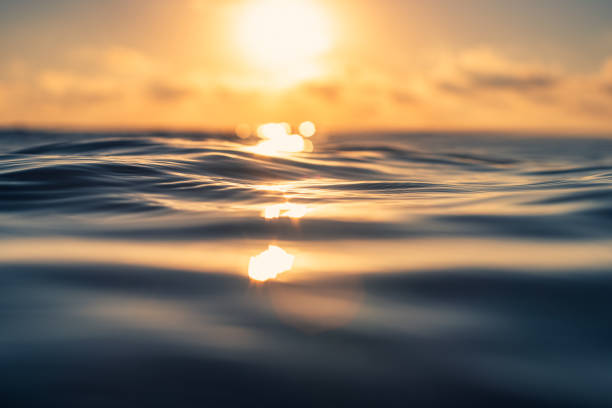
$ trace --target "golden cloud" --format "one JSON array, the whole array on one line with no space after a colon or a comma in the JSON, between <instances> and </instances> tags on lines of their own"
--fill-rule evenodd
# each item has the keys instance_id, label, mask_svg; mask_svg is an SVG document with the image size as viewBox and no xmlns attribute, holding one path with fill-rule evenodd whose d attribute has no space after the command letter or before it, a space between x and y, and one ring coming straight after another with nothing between
<instances>
[{"instance_id":1,"label":"golden cloud","mask_svg":"<svg viewBox=\"0 0 612 408\"><path fill-rule=\"evenodd\" d=\"M553 124L558 128L596 130L612 130L612 125L607 118L612 110L612 57L591 74L570 73L554 65L535 61L519 61L492 49L478 48L447 55L432 62L427 70L407 73L388 72L376 67L346 69L337 74L303 82L289 88L271 90L249 77L217 75L190 67L173 67L166 61L158 61L135 49L115 46L104 49L81 49L68 54L66 65L39 70L22 62L3 73L5 80L0 83L0 103L10 100L10 107L0 114L0 121L7 123L22 121L32 125L65 124L87 126L145 126L217 128L233 129L236 123L258 123L283 120L297 122L306 118L332 129L367 128L387 128L470 129L485 128L508 129L545 129Z\"/></svg>"}]
</instances>

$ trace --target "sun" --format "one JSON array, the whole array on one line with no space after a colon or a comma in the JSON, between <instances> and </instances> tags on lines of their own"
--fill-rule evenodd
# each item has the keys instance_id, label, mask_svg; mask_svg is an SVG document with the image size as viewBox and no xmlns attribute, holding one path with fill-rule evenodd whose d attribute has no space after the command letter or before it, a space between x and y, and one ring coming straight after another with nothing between
<instances>
[{"instance_id":1,"label":"sun","mask_svg":"<svg viewBox=\"0 0 612 408\"><path fill-rule=\"evenodd\" d=\"M319 3L314 0L246 0L238 15L237 32L237 38L240 47L251 64L263 69L278 71L289 69L307 68L307 64L312 64L317 58L330 49L332 43L329 20L327 15Z\"/></svg>"}]
</instances>

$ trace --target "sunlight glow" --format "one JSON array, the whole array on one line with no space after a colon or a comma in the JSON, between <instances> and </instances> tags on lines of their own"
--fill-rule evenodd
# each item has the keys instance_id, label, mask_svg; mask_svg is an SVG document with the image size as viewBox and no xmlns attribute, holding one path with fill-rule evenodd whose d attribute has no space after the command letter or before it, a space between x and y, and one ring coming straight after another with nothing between
<instances>
[{"instance_id":1,"label":"sunlight glow","mask_svg":"<svg viewBox=\"0 0 612 408\"><path fill-rule=\"evenodd\" d=\"M331 45L329 25L326 16L314 0L249 0L243 9L243 12L238 21L238 35L241 45L255 63L267 68L284 65L288 62L301 62L317 56L326 51Z\"/></svg>"},{"instance_id":2,"label":"sunlight glow","mask_svg":"<svg viewBox=\"0 0 612 408\"><path fill-rule=\"evenodd\" d=\"M285 135L285 136L278 138L263 141L256 146L253 150L256 153L266 155L275 155L281 153L295 153L302 152L305 146L303 138L299 135Z\"/></svg>"},{"instance_id":3,"label":"sunlight glow","mask_svg":"<svg viewBox=\"0 0 612 408\"><path fill-rule=\"evenodd\" d=\"M289 153L308 152L313 152L313 145L311 141L306 139L299 134L291 134L291 125L284 123L269 123L261 125L257 128L257 135L262 141L257 145L249 148L248 150L261 155L276 155ZM314 133L314 124L311 122L305 122L300 126L307 134Z\"/></svg>"},{"instance_id":4,"label":"sunlight glow","mask_svg":"<svg viewBox=\"0 0 612 408\"><path fill-rule=\"evenodd\" d=\"M248 274L251 279L263 282L277 277L278 275L291 269L294 261L294 256L289 254L279 247L274 245L269 245L267 250L256 256L250 258L248 270Z\"/></svg>"},{"instance_id":5,"label":"sunlight glow","mask_svg":"<svg viewBox=\"0 0 612 408\"><path fill-rule=\"evenodd\" d=\"M291 133L291 126L287 123L268 123L259 126L257 130L257 134L259 138L266 139L273 139L282 137L287 135Z\"/></svg>"},{"instance_id":6,"label":"sunlight glow","mask_svg":"<svg viewBox=\"0 0 612 408\"><path fill-rule=\"evenodd\" d=\"M287 203L277 204L266 207L263 213L263 217L266 219L276 219L282 217L286 217L294 219L299 219L306 215L310 210L307 206L301 204Z\"/></svg>"}]
</instances>

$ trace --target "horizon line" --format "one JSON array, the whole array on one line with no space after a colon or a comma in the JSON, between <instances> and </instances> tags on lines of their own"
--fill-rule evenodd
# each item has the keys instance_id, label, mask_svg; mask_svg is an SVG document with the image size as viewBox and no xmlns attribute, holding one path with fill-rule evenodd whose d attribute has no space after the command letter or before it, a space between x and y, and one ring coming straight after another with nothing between
<instances>
[{"instance_id":1,"label":"horizon line","mask_svg":"<svg viewBox=\"0 0 612 408\"><path fill-rule=\"evenodd\" d=\"M421 134L484 134L489 133L495 135L529 135L567 137L599 137L612 138L612 130L569 128L483 128L418 128L414 127L398 128L370 127L372 128L347 128L325 129L318 134L345 136L349 134L367 134L372 133L399 134L403 133L412 135ZM23 132L59 132L74 133L78 132L91 133L107 132L111 133L142 133L146 132L157 133L190 133L226 135L235 135L235 130L230 128L198 127L192 126L105 126L93 125L89 126L77 125L39 125L17 124L0 124L0 132L4 133L12 131Z\"/></svg>"}]
</instances>

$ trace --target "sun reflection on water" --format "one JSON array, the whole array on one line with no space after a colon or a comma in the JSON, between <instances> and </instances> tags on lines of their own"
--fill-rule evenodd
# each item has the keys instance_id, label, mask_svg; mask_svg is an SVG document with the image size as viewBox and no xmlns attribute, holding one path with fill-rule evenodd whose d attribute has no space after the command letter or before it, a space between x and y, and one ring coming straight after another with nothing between
<instances>
[{"instance_id":1,"label":"sun reflection on water","mask_svg":"<svg viewBox=\"0 0 612 408\"><path fill-rule=\"evenodd\" d=\"M268 249L257 255L250 258L248 272L250 278L254 280L264 282L270 279L275 279L278 275L291 269L294 261L294 256L289 254L280 247L273 245L269 245Z\"/></svg>"},{"instance_id":2,"label":"sun reflection on water","mask_svg":"<svg viewBox=\"0 0 612 408\"><path fill-rule=\"evenodd\" d=\"M298 126L298 133L292 133L292 128L290 124L285 122L260 124L257 128L255 133L260 140L258 144L246 149L256 154L269 155L278 155L303 152L310 152L314 149L312 142L308 139L316 133L316 127L313 122L305 121ZM279 247L274 245L269 245L267 250L250 258L248 270L249 277L254 280L264 282L270 279L275 279L278 275L292 269L295 256L289 254ZM268 220L284 217L295 219L303 218L310 210L306 205L287 202L269 205L262 211L262 217ZM236 130L237 135L244 138L250 130L247 125L239 125ZM275 191L286 191L287 186L273 186ZM269 190L271 186L265 186L261 189Z\"/></svg>"},{"instance_id":3,"label":"sun reflection on water","mask_svg":"<svg viewBox=\"0 0 612 408\"><path fill-rule=\"evenodd\" d=\"M247 149L253 153L270 156L313 151L313 143L308 138L312 137L316 131L314 123L307 121L299 125L299 133L292 133L292 129L290 125L284 122L278 123L268 123L260 125L256 130L256 134L261 140L258 144ZM243 138L246 133L246 127L242 126L236 130L237 135Z\"/></svg>"},{"instance_id":4,"label":"sun reflection on water","mask_svg":"<svg viewBox=\"0 0 612 408\"><path fill-rule=\"evenodd\" d=\"M275 219L283 217L289 217L287 218L297 219L301 218L307 214L310 210L306 205L290 203L286 203L278 204L271 205L266 207L262 214L265 219Z\"/></svg>"}]
</instances>

